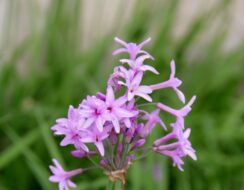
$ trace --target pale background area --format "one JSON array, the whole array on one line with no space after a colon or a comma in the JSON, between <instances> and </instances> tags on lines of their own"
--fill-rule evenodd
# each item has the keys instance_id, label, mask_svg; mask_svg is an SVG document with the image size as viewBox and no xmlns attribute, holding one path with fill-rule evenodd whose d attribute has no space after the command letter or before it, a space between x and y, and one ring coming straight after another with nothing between
<instances>
[{"instance_id":1,"label":"pale background area","mask_svg":"<svg viewBox=\"0 0 244 190\"><path fill-rule=\"evenodd\" d=\"M46 12L51 0L20 0L16 1L10 0L0 0L0 47L2 56L7 56L11 51L13 49L27 37L30 32L38 33L42 31L44 25ZM110 31L114 23L118 17L117 13L120 13L121 6L126 6L120 17L120 26L123 27L123 25L130 17L132 11L135 6L137 1L133 0L83 0L82 7L82 40L81 48L88 48L92 42ZM182 0L178 10L177 23L174 27L173 35L177 38L181 37L187 29L193 18L205 11L215 4L216 0ZM231 20L231 25L229 26L231 29L228 39L225 44L226 49L231 49L240 43L241 43L244 36L244 0L233 0L233 5L230 10ZM218 22L216 19L216 26L209 30L208 36L212 36L210 34L218 32ZM11 22L6 22L8 16L11 16ZM157 1L153 1L152 3L157 3ZM203 41L207 40L205 36ZM158 0L158 2L162 3L162 1ZM219 19L225 19L224 17Z\"/></svg>"}]
</instances>

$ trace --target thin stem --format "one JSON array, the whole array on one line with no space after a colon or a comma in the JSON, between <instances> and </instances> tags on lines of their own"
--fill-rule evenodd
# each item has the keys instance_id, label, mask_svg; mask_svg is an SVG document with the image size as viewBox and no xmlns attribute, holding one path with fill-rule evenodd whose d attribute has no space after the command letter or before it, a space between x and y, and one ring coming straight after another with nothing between
<instances>
[{"instance_id":1,"label":"thin stem","mask_svg":"<svg viewBox=\"0 0 244 190\"><path fill-rule=\"evenodd\" d=\"M108 148L108 151L110 156L107 157L112 167L115 169L114 159L114 155L113 144L111 147L111 145L108 141L107 139L105 142Z\"/></svg>"},{"instance_id":2,"label":"thin stem","mask_svg":"<svg viewBox=\"0 0 244 190\"><path fill-rule=\"evenodd\" d=\"M108 179L108 184L107 182L106 190L114 190L114 182L113 182Z\"/></svg>"},{"instance_id":3,"label":"thin stem","mask_svg":"<svg viewBox=\"0 0 244 190\"><path fill-rule=\"evenodd\" d=\"M116 180L115 182L115 186L114 190L125 190L125 185L123 185L123 184L120 180Z\"/></svg>"},{"instance_id":4,"label":"thin stem","mask_svg":"<svg viewBox=\"0 0 244 190\"><path fill-rule=\"evenodd\" d=\"M154 150L151 149L139 157L134 160L135 161L137 161L146 157Z\"/></svg>"},{"instance_id":5,"label":"thin stem","mask_svg":"<svg viewBox=\"0 0 244 190\"><path fill-rule=\"evenodd\" d=\"M117 142L115 146L114 153L115 156L118 150L118 146L120 142L120 137L121 135L119 133L118 137Z\"/></svg>"},{"instance_id":6,"label":"thin stem","mask_svg":"<svg viewBox=\"0 0 244 190\"><path fill-rule=\"evenodd\" d=\"M125 163L126 159L126 156L128 152L129 148L129 144L125 144L123 148L123 151L121 160L120 164L120 168L122 168Z\"/></svg>"},{"instance_id":7,"label":"thin stem","mask_svg":"<svg viewBox=\"0 0 244 190\"><path fill-rule=\"evenodd\" d=\"M149 106L154 105L156 106L158 104L154 102L150 103L146 103L137 105L137 107Z\"/></svg>"},{"instance_id":8,"label":"thin stem","mask_svg":"<svg viewBox=\"0 0 244 190\"><path fill-rule=\"evenodd\" d=\"M86 171L96 169L101 167L93 166L92 167L84 168L83 171L84 173Z\"/></svg>"},{"instance_id":9,"label":"thin stem","mask_svg":"<svg viewBox=\"0 0 244 190\"><path fill-rule=\"evenodd\" d=\"M93 164L97 167L101 168L101 166L94 161L90 156L87 156L87 157L92 163Z\"/></svg>"},{"instance_id":10,"label":"thin stem","mask_svg":"<svg viewBox=\"0 0 244 190\"><path fill-rule=\"evenodd\" d=\"M153 148L151 147L144 147L146 148L142 148L134 150L132 151L134 152L138 152L151 150Z\"/></svg>"}]
</instances>

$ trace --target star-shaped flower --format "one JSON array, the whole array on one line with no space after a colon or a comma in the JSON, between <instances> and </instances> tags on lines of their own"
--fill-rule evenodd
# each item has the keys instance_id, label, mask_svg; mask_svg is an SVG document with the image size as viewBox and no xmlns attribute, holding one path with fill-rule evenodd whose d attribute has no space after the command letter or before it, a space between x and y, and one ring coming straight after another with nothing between
<instances>
[{"instance_id":1,"label":"star-shaped flower","mask_svg":"<svg viewBox=\"0 0 244 190\"><path fill-rule=\"evenodd\" d=\"M82 173L83 170L82 169L78 169L69 171L65 171L61 166L56 159L53 159L54 166L50 165L49 167L53 175L49 177L49 180L52 182L58 183L59 185L59 190L69 190L69 187L71 187L75 188L77 186L69 179L72 177L81 173Z\"/></svg>"},{"instance_id":2,"label":"star-shaped flower","mask_svg":"<svg viewBox=\"0 0 244 190\"><path fill-rule=\"evenodd\" d=\"M117 37L115 37L115 41L119 43L123 46L125 47L121 48L120 48L114 51L113 54L114 55L115 55L126 52L130 55L130 59L135 60L138 54L145 54L152 57L149 53L143 50L142 49L142 48L145 44L149 43L151 39L149 38L137 45L136 43L128 43L122 40Z\"/></svg>"}]
</instances>

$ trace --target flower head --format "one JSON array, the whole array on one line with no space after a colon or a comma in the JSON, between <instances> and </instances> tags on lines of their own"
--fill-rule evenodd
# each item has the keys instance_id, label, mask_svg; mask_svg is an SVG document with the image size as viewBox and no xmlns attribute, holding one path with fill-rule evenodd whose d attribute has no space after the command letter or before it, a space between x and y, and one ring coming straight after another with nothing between
<instances>
[{"instance_id":1,"label":"flower head","mask_svg":"<svg viewBox=\"0 0 244 190\"><path fill-rule=\"evenodd\" d=\"M74 149L71 153L74 157L80 159L85 157L89 159L94 166L104 170L105 175L112 181L119 179L124 186L126 173L136 156L143 157L152 151L171 158L174 166L176 166L183 171L183 158L188 156L195 160L197 159L195 152L189 140L190 132L189 128L185 129L184 124L184 120L190 111L196 98L194 95L186 105L185 103L185 96L178 88L183 82L175 76L175 61L170 61L171 71L169 79L163 82L150 85L143 83L144 74L148 71L155 74L160 74L153 66L143 63L149 59L153 60L152 56L141 48L150 41L150 38L139 44L125 42L118 38L114 40L125 47L115 50L114 55L125 52L129 54L129 58L120 60L120 65L115 67L113 72L110 76L105 90L84 98L77 108L70 106L68 110L67 118L61 118L56 120L56 124L52 127L55 135L63 135L64 137L60 144L62 146L73 145ZM49 178L51 182L59 183L59 190L67 190L75 185L70 178L90 168L65 171L54 158L54 166L49 166L54 175ZM166 88L172 88L176 93L180 101L185 104L182 108L178 109L171 108L167 104L160 102L153 102L152 92L156 90ZM150 135L157 126L163 129L166 134L155 140L153 144L148 148L142 148ZM167 128L160 114L163 111L175 117L175 121ZM146 105L154 107L152 113L142 108ZM140 98L152 103L138 104ZM93 160L94 155L97 161Z\"/></svg>"}]
</instances>

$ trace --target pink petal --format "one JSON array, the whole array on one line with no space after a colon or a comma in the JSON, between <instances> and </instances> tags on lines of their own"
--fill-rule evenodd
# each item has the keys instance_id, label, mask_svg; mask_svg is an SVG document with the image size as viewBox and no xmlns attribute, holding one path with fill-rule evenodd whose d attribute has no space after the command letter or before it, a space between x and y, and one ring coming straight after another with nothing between
<instances>
[{"instance_id":1,"label":"pink petal","mask_svg":"<svg viewBox=\"0 0 244 190\"><path fill-rule=\"evenodd\" d=\"M138 91L142 92L143 93L149 94L152 93L152 89L148 86L144 85L140 86L139 86L137 90Z\"/></svg>"},{"instance_id":2,"label":"pink petal","mask_svg":"<svg viewBox=\"0 0 244 190\"><path fill-rule=\"evenodd\" d=\"M80 148L86 152L89 152L89 150L87 146L85 144L81 143L80 144Z\"/></svg>"},{"instance_id":3,"label":"pink petal","mask_svg":"<svg viewBox=\"0 0 244 190\"><path fill-rule=\"evenodd\" d=\"M159 74L159 72L153 67L148 65L144 65L139 68L143 71L150 71L154 73L155 74Z\"/></svg>"},{"instance_id":4,"label":"pink petal","mask_svg":"<svg viewBox=\"0 0 244 190\"><path fill-rule=\"evenodd\" d=\"M132 82L131 81L131 86L138 86L141 82L143 74L143 72L139 72L134 78Z\"/></svg>"},{"instance_id":5,"label":"pink petal","mask_svg":"<svg viewBox=\"0 0 244 190\"><path fill-rule=\"evenodd\" d=\"M187 128L183 134L184 138L187 139L189 138L191 131L191 129L189 127L188 130Z\"/></svg>"},{"instance_id":6,"label":"pink petal","mask_svg":"<svg viewBox=\"0 0 244 190\"><path fill-rule=\"evenodd\" d=\"M102 119L100 118L102 117L99 117L96 119L96 123L95 121L97 129L101 132L103 131L103 125L104 123Z\"/></svg>"},{"instance_id":7,"label":"pink petal","mask_svg":"<svg viewBox=\"0 0 244 190\"><path fill-rule=\"evenodd\" d=\"M103 156L104 156L105 153L103 143L101 142L95 142L95 146L96 146L98 150L102 157Z\"/></svg>"},{"instance_id":8,"label":"pink petal","mask_svg":"<svg viewBox=\"0 0 244 190\"><path fill-rule=\"evenodd\" d=\"M181 101L183 103L185 103L185 97L183 93L179 90L177 88L173 88L176 93L178 97Z\"/></svg>"},{"instance_id":9,"label":"pink petal","mask_svg":"<svg viewBox=\"0 0 244 190\"><path fill-rule=\"evenodd\" d=\"M117 108L116 107L115 112L118 117L126 117L126 118L135 116L135 113L131 112L132 111L128 111L125 109L121 108Z\"/></svg>"},{"instance_id":10,"label":"pink petal","mask_svg":"<svg viewBox=\"0 0 244 190\"><path fill-rule=\"evenodd\" d=\"M143 64L143 63L146 59L150 59L151 57L147 55L142 55L136 59L136 65L138 65L138 66Z\"/></svg>"},{"instance_id":11,"label":"pink petal","mask_svg":"<svg viewBox=\"0 0 244 190\"><path fill-rule=\"evenodd\" d=\"M126 52L128 51L124 48L120 48L118 49L114 51L113 51L112 55L115 55Z\"/></svg>"},{"instance_id":12,"label":"pink petal","mask_svg":"<svg viewBox=\"0 0 244 190\"><path fill-rule=\"evenodd\" d=\"M143 50L141 50L137 53L141 54L145 54L149 56L150 58L150 59L154 60L154 58L147 52Z\"/></svg>"},{"instance_id":13,"label":"pink petal","mask_svg":"<svg viewBox=\"0 0 244 190\"><path fill-rule=\"evenodd\" d=\"M162 121L159 117L157 121L164 129L165 130L167 131L167 128L164 122L163 123L163 119Z\"/></svg>"},{"instance_id":14,"label":"pink petal","mask_svg":"<svg viewBox=\"0 0 244 190\"><path fill-rule=\"evenodd\" d=\"M64 138L60 143L61 146L66 146L72 143L71 142L71 141L69 137L64 137Z\"/></svg>"},{"instance_id":15,"label":"pink petal","mask_svg":"<svg viewBox=\"0 0 244 190\"><path fill-rule=\"evenodd\" d=\"M115 98L114 96L114 92L111 86L108 86L107 91L106 98L106 102L113 102Z\"/></svg>"},{"instance_id":16,"label":"pink petal","mask_svg":"<svg viewBox=\"0 0 244 190\"><path fill-rule=\"evenodd\" d=\"M187 153L193 160L197 160L197 156L196 156L195 152L191 151L187 151Z\"/></svg>"},{"instance_id":17,"label":"pink petal","mask_svg":"<svg viewBox=\"0 0 244 190\"><path fill-rule=\"evenodd\" d=\"M71 187L76 188L77 187L75 183L74 183L70 180L68 180L68 185Z\"/></svg>"},{"instance_id":18,"label":"pink petal","mask_svg":"<svg viewBox=\"0 0 244 190\"><path fill-rule=\"evenodd\" d=\"M91 124L96 120L93 118L88 118L85 122L83 126L81 127L86 128L87 128L91 126Z\"/></svg>"},{"instance_id":19,"label":"pink petal","mask_svg":"<svg viewBox=\"0 0 244 190\"><path fill-rule=\"evenodd\" d=\"M59 190L69 190L66 183L62 182L60 182L59 185Z\"/></svg>"},{"instance_id":20,"label":"pink petal","mask_svg":"<svg viewBox=\"0 0 244 190\"><path fill-rule=\"evenodd\" d=\"M120 59L120 61L122 64L127 63L130 67L133 63L133 61L129 59Z\"/></svg>"},{"instance_id":21,"label":"pink petal","mask_svg":"<svg viewBox=\"0 0 244 190\"><path fill-rule=\"evenodd\" d=\"M150 42L151 40L151 38L147 38L147 39L140 43L138 46L141 48L146 44Z\"/></svg>"},{"instance_id":22,"label":"pink petal","mask_svg":"<svg viewBox=\"0 0 244 190\"><path fill-rule=\"evenodd\" d=\"M69 106L68 115L69 120L70 119L74 119L75 111L74 107L71 105Z\"/></svg>"},{"instance_id":23,"label":"pink petal","mask_svg":"<svg viewBox=\"0 0 244 190\"><path fill-rule=\"evenodd\" d=\"M127 128L130 128L131 126L131 124L130 119L126 118L125 120L124 118L124 122Z\"/></svg>"},{"instance_id":24,"label":"pink petal","mask_svg":"<svg viewBox=\"0 0 244 190\"><path fill-rule=\"evenodd\" d=\"M124 46L127 47L127 43L119 38L117 37L115 37L114 40Z\"/></svg>"},{"instance_id":25,"label":"pink petal","mask_svg":"<svg viewBox=\"0 0 244 190\"><path fill-rule=\"evenodd\" d=\"M55 182L55 183L60 181L60 178L56 176L50 176L49 179L49 181L54 182Z\"/></svg>"},{"instance_id":26,"label":"pink petal","mask_svg":"<svg viewBox=\"0 0 244 190\"><path fill-rule=\"evenodd\" d=\"M119 133L120 131L120 126L118 121L115 117L113 120L112 118L112 122L116 133Z\"/></svg>"},{"instance_id":27,"label":"pink petal","mask_svg":"<svg viewBox=\"0 0 244 190\"><path fill-rule=\"evenodd\" d=\"M124 105L127 100L125 96L123 96L121 97L116 100L116 104L117 106L121 106Z\"/></svg>"},{"instance_id":28,"label":"pink petal","mask_svg":"<svg viewBox=\"0 0 244 190\"><path fill-rule=\"evenodd\" d=\"M134 97L134 93L132 93L129 91L128 90L127 96L129 101L131 101Z\"/></svg>"},{"instance_id":29,"label":"pink petal","mask_svg":"<svg viewBox=\"0 0 244 190\"><path fill-rule=\"evenodd\" d=\"M140 92L136 92L135 95L139 96L150 102L152 102L152 98L147 94Z\"/></svg>"},{"instance_id":30,"label":"pink petal","mask_svg":"<svg viewBox=\"0 0 244 190\"><path fill-rule=\"evenodd\" d=\"M170 78L174 78L175 74L175 61L173 60L172 59L170 63L171 71Z\"/></svg>"},{"instance_id":31,"label":"pink petal","mask_svg":"<svg viewBox=\"0 0 244 190\"><path fill-rule=\"evenodd\" d=\"M84 137L80 140L84 143L91 143L95 141L95 139L89 136L85 136L87 137Z\"/></svg>"}]
</instances>

